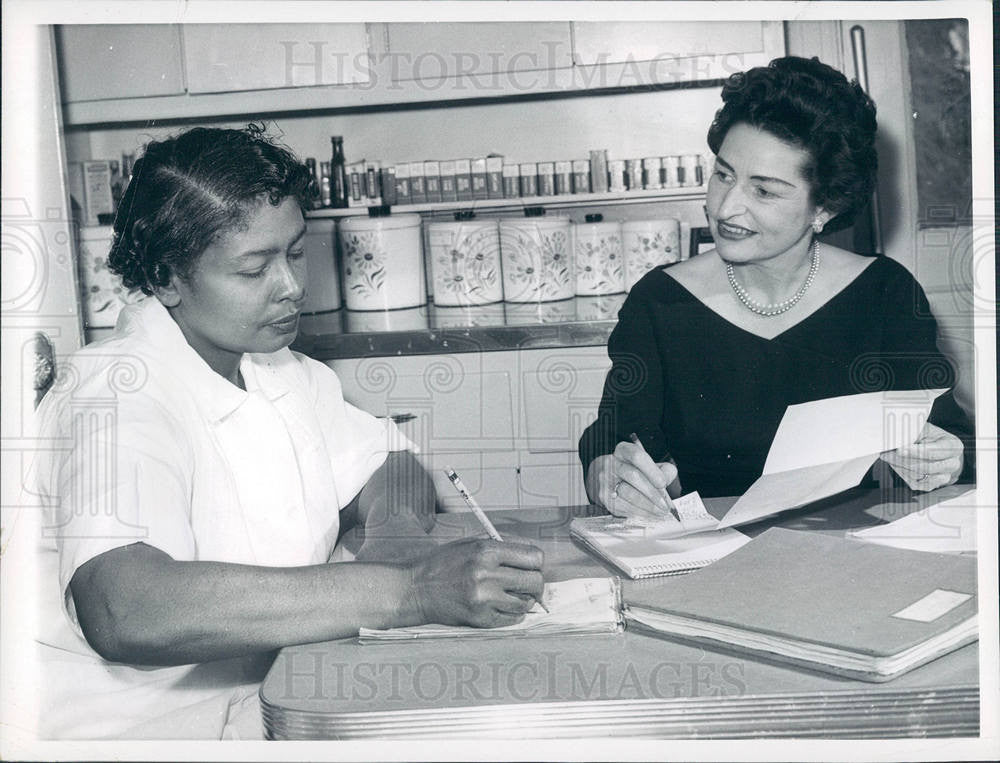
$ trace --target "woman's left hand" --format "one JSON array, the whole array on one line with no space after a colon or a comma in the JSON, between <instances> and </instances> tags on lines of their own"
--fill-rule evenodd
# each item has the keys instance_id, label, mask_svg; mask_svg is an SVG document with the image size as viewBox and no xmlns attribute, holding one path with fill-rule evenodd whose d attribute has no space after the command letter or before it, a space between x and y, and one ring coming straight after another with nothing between
<instances>
[{"instance_id":1,"label":"woman's left hand","mask_svg":"<svg viewBox=\"0 0 1000 763\"><path fill-rule=\"evenodd\" d=\"M914 444L884 453L881 457L904 481L912 490L924 492L955 483L961 473L963 466L963 444L956 436L928 422L924 427L918 439Z\"/></svg>"}]
</instances>

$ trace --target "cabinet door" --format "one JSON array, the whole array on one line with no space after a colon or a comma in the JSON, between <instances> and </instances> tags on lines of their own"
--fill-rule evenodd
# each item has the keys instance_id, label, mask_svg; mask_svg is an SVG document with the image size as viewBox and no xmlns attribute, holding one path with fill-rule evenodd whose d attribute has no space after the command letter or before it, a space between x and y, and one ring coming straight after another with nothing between
<instances>
[{"instance_id":1,"label":"cabinet door","mask_svg":"<svg viewBox=\"0 0 1000 763\"><path fill-rule=\"evenodd\" d=\"M764 65L774 58L785 54L783 22L737 21L657 21L653 22L573 22L574 64L580 67L600 67L594 74L601 74L601 81L589 85L606 87L668 82L682 82L718 79L753 66Z\"/></svg>"},{"instance_id":2,"label":"cabinet door","mask_svg":"<svg viewBox=\"0 0 1000 763\"><path fill-rule=\"evenodd\" d=\"M56 42L63 103L119 98L132 98L184 94L184 82L179 28L175 25L64 25L56 28Z\"/></svg>"},{"instance_id":3,"label":"cabinet door","mask_svg":"<svg viewBox=\"0 0 1000 763\"><path fill-rule=\"evenodd\" d=\"M604 347L525 351L521 353L520 384L523 411L522 448L529 454L566 453L576 454L579 437L585 428L595 419L610 361Z\"/></svg>"},{"instance_id":4,"label":"cabinet door","mask_svg":"<svg viewBox=\"0 0 1000 763\"><path fill-rule=\"evenodd\" d=\"M200 24L183 26L183 33L188 92L193 94L358 83L367 83L371 75L369 64L367 34L363 23L338 24Z\"/></svg>"},{"instance_id":5,"label":"cabinet door","mask_svg":"<svg viewBox=\"0 0 1000 763\"><path fill-rule=\"evenodd\" d=\"M496 88L497 81L489 75L568 68L572 66L572 50L569 24L565 22L526 23L522 22L486 23L393 23L381 25L381 34L374 35L373 44L380 67L394 82L421 81L430 86L454 78L469 77L470 89L480 84L485 88Z\"/></svg>"}]
</instances>

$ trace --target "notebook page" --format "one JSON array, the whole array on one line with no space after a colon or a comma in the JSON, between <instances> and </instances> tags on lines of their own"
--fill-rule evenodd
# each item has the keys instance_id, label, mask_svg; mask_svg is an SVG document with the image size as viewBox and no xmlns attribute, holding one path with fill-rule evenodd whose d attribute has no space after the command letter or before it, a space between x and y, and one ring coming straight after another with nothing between
<instances>
[{"instance_id":1,"label":"notebook page","mask_svg":"<svg viewBox=\"0 0 1000 763\"><path fill-rule=\"evenodd\" d=\"M536 605L519 623L495 628L481 628L434 624L388 629L359 629L359 640L363 643L431 638L490 638L525 635L547 635L573 633L613 632L621 629L622 624L620 583L617 578L593 577L546 583L542 599L548 613Z\"/></svg>"}]
</instances>

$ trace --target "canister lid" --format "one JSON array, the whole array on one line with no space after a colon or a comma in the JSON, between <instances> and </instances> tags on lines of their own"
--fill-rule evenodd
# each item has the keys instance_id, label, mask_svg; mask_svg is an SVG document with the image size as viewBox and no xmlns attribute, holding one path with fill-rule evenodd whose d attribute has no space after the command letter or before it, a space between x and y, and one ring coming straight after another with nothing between
<instances>
[{"instance_id":1,"label":"canister lid","mask_svg":"<svg viewBox=\"0 0 1000 763\"><path fill-rule=\"evenodd\" d=\"M419 227L421 220L421 215L414 213L399 214L386 217L348 217L341 220L339 226L342 230L355 231L388 230Z\"/></svg>"}]
</instances>

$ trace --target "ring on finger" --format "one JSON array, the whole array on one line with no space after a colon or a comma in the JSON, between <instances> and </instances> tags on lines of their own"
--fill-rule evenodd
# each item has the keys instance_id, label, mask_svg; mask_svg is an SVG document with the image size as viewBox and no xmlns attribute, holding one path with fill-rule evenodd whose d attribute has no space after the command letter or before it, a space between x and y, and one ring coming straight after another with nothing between
<instances>
[{"instance_id":1,"label":"ring on finger","mask_svg":"<svg viewBox=\"0 0 1000 763\"><path fill-rule=\"evenodd\" d=\"M620 488L624 482L624 480L618 479L614 486L611 494L613 498L619 498L619 492Z\"/></svg>"}]
</instances>

